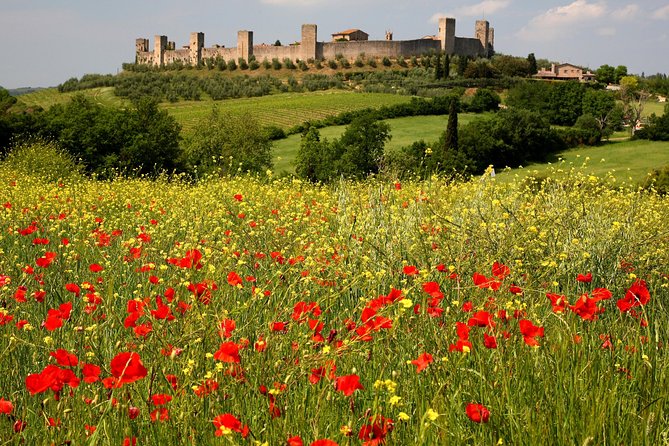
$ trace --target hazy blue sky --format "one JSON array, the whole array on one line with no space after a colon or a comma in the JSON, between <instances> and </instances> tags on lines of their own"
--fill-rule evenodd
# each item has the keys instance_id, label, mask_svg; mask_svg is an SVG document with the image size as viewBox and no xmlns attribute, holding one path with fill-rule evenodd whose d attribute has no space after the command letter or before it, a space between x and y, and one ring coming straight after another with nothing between
<instances>
[{"instance_id":1,"label":"hazy blue sky","mask_svg":"<svg viewBox=\"0 0 669 446\"><path fill-rule=\"evenodd\" d=\"M116 73L123 62L134 61L134 40L139 37L153 38L154 34L165 34L179 46L186 45L191 31L204 31L206 47L215 43L236 47L236 32L241 29L253 30L255 43L273 43L278 39L285 44L300 40L300 26L304 23L317 23L319 40L329 40L331 33L350 28L359 28L369 33L372 40L383 39L385 30L393 30L395 40L419 38L437 31L437 16L451 16L457 19L456 36L473 37L474 22L485 15L495 29L497 52L521 56L534 52L538 57L596 68L603 64L627 65L630 72L652 74L659 72L669 73L669 0L459 0L447 1L425 0L400 1L390 0L132 0L0 0L0 86L11 88L27 86L54 86L74 76L79 77L86 73Z\"/></svg>"}]
</instances>

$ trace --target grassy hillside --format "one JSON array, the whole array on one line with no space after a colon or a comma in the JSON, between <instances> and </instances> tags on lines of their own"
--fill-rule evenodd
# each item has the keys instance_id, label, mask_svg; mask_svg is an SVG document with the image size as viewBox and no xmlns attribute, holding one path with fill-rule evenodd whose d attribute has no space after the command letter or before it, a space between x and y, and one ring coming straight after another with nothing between
<instances>
[{"instance_id":1,"label":"grassy hillside","mask_svg":"<svg viewBox=\"0 0 669 446\"><path fill-rule=\"evenodd\" d=\"M437 141L446 128L448 116L419 116L385 120L391 127L391 139L386 146L386 150L397 150L422 139L428 142ZM297 134L282 140L275 141L273 155L274 168L276 172L294 172L294 164L301 141L301 135ZM347 126L333 126L320 129L321 137L331 139L338 138L345 130ZM459 124L465 124L482 115L470 113L462 113L458 115Z\"/></svg>"},{"instance_id":2,"label":"grassy hillside","mask_svg":"<svg viewBox=\"0 0 669 446\"><path fill-rule=\"evenodd\" d=\"M523 168L504 171L497 175L498 181L507 182L518 178L522 179L531 175L539 177L559 177L564 176L574 168L585 166L584 172L604 178L610 173L618 184L637 184L644 181L649 171L655 168L669 164L669 142L655 142L642 140L613 142L597 147L585 147L573 149L557 154L554 162L543 164L533 164Z\"/></svg>"},{"instance_id":3,"label":"grassy hillside","mask_svg":"<svg viewBox=\"0 0 669 446\"><path fill-rule=\"evenodd\" d=\"M74 95L78 94L82 94L87 97L96 102L106 106L124 106L128 104L128 101L114 95L113 87L102 87L75 92L61 93L55 88L50 88L39 90L39 91L23 95L19 97L19 103L29 107L40 107L47 109L56 104L63 104L69 102Z\"/></svg>"}]
</instances>

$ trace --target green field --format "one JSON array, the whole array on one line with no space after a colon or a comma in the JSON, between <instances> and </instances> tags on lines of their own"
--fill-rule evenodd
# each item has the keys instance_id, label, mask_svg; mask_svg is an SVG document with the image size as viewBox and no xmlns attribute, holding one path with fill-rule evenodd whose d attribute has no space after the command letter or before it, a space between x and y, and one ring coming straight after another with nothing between
<instances>
[{"instance_id":1,"label":"green field","mask_svg":"<svg viewBox=\"0 0 669 446\"><path fill-rule=\"evenodd\" d=\"M252 117L259 121L261 125L275 125L285 129L310 120L316 120L335 115L342 112L367 108L376 108L386 105L391 105L408 102L411 97L392 94L372 93L358 93L341 90L331 90L322 92L300 93L286 93L260 97L236 99L215 102L211 101L187 101L170 104L163 104L163 108L176 118L183 127L185 133L189 133L199 120L205 118L210 112L214 103L221 112Z\"/></svg>"},{"instance_id":2,"label":"green field","mask_svg":"<svg viewBox=\"0 0 669 446\"><path fill-rule=\"evenodd\" d=\"M655 142L642 140L613 142L595 147L582 147L568 150L556 155L554 162L543 164L533 164L523 168L508 170L497 174L498 181L506 182L518 178L524 178L531 175L541 177L559 177L568 175L573 169L580 169L589 174L604 178L611 174L615 180L616 184L637 184L643 182L652 169L669 164L669 142Z\"/></svg>"},{"instance_id":3,"label":"green field","mask_svg":"<svg viewBox=\"0 0 669 446\"><path fill-rule=\"evenodd\" d=\"M99 104L106 106L110 106L119 107L127 105L129 101L114 95L114 87L101 87L75 92L61 93L55 88L44 89L36 92L23 95L19 97L19 103L29 107L40 107L47 109L56 104L63 104L69 102L74 95L81 94Z\"/></svg>"},{"instance_id":4,"label":"green field","mask_svg":"<svg viewBox=\"0 0 669 446\"><path fill-rule=\"evenodd\" d=\"M386 150L396 150L409 145L416 141L423 140L427 142L437 141L446 128L448 116L423 116L399 118L384 121L391 125L391 139L386 145ZM301 141L301 135L297 134L274 142L273 156L274 168L276 172L294 172L294 164ZM333 139L340 137L347 126L332 126L320 129L321 138ZM465 124L476 118L485 115L470 113L462 113L458 115L459 125Z\"/></svg>"}]
</instances>

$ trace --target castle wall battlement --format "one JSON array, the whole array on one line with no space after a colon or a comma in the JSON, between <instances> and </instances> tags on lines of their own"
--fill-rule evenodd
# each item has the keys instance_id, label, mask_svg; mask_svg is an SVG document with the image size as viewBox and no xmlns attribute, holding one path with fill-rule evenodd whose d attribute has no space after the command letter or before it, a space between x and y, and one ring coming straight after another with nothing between
<instances>
[{"instance_id":1,"label":"castle wall battlement","mask_svg":"<svg viewBox=\"0 0 669 446\"><path fill-rule=\"evenodd\" d=\"M367 58L396 58L416 56L427 53L443 51L447 54L477 57L490 57L494 52L494 31L485 20L476 21L474 38L455 37L455 26L456 22L454 18L439 18L438 34L421 39L397 41L391 40L376 40L333 42L317 42L317 26L313 24L302 25L301 42L290 46L253 45L253 32L244 30L238 32L237 47L233 48L217 47L205 47L204 33L191 33L188 45L181 49L175 49L174 43L168 41L166 36L155 35L153 51L149 51L149 39L136 38L136 63L160 66L177 62L187 65L198 65L209 59L237 60L242 58L248 62L253 56L256 60L289 59L293 61L315 59L332 59L341 56L353 61L363 52Z\"/></svg>"}]
</instances>

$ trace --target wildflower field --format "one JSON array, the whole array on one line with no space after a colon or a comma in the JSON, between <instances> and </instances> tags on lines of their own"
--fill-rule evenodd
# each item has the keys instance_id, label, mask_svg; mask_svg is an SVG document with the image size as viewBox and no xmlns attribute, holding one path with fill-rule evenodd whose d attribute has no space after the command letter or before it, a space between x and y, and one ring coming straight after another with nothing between
<instances>
[{"instance_id":1,"label":"wildflower field","mask_svg":"<svg viewBox=\"0 0 669 446\"><path fill-rule=\"evenodd\" d=\"M401 184L377 179L318 188L292 179L254 178L214 179L193 185L178 181L125 179L103 182L76 176L51 180L2 165L0 177L0 444L164 445L169 444L365 445L518 444L666 444L669 440L669 199L650 192L615 188L611 182L573 172L559 181L498 183L488 176L453 185L439 179Z\"/></svg>"}]
</instances>

